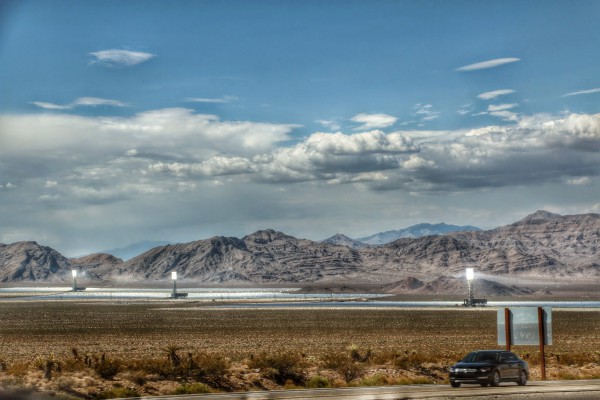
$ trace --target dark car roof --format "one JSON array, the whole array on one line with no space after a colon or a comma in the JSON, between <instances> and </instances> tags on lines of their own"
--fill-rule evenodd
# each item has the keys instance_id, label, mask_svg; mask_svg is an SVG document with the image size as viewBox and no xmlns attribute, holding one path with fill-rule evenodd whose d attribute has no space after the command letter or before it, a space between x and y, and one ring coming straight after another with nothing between
<instances>
[{"instance_id":1,"label":"dark car roof","mask_svg":"<svg viewBox=\"0 0 600 400\"><path fill-rule=\"evenodd\" d=\"M476 350L469 353L479 353L483 352L490 353L509 353L514 354L513 352L504 350Z\"/></svg>"}]
</instances>

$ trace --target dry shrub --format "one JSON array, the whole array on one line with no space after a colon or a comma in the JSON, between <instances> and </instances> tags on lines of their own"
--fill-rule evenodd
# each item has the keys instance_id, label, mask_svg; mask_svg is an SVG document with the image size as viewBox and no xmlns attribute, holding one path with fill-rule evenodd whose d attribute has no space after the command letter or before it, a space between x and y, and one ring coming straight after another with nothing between
<instances>
[{"instance_id":1,"label":"dry shrub","mask_svg":"<svg viewBox=\"0 0 600 400\"><path fill-rule=\"evenodd\" d=\"M367 349L362 355L358 347L354 345L353 345L349 347L350 355L350 356L352 360L358 362L362 362L362 363L370 361L372 357L372 349Z\"/></svg>"},{"instance_id":2,"label":"dry shrub","mask_svg":"<svg viewBox=\"0 0 600 400\"><path fill-rule=\"evenodd\" d=\"M413 369L419 367L423 364L431 361L431 357L424 353L414 351L410 352L405 350L403 353L396 353L393 362L394 366L400 369L406 369L404 370Z\"/></svg>"},{"instance_id":3,"label":"dry shrub","mask_svg":"<svg viewBox=\"0 0 600 400\"><path fill-rule=\"evenodd\" d=\"M7 369L7 373L16 377L24 377L29 372L30 368L30 367L29 363L21 362L17 362L9 365Z\"/></svg>"},{"instance_id":4,"label":"dry shrub","mask_svg":"<svg viewBox=\"0 0 600 400\"><path fill-rule=\"evenodd\" d=\"M305 386L308 388L327 388L331 387L331 382L325 377L319 375L315 375L308 380L306 381Z\"/></svg>"},{"instance_id":5,"label":"dry shrub","mask_svg":"<svg viewBox=\"0 0 600 400\"><path fill-rule=\"evenodd\" d=\"M142 371L137 370L137 371L132 370L125 374L124 378L137 385L142 386L148 381L148 377L146 373Z\"/></svg>"},{"instance_id":6,"label":"dry shrub","mask_svg":"<svg viewBox=\"0 0 600 400\"><path fill-rule=\"evenodd\" d=\"M194 357L189 353L186 367L191 375L196 379L201 380L207 380L211 382L220 383L230 367L230 361L222 355L214 353L200 353Z\"/></svg>"},{"instance_id":7,"label":"dry shrub","mask_svg":"<svg viewBox=\"0 0 600 400\"><path fill-rule=\"evenodd\" d=\"M346 382L348 383L360 377L364 371L364 367L359 361L354 361L350 355L340 352L329 352L322 357L324 367L335 371L342 375Z\"/></svg>"},{"instance_id":8,"label":"dry shrub","mask_svg":"<svg viewBox=\"0 0 600 400\"><path fill-rule=\"evenodd\" d=\"M118 360L111 360L103 358L103 360L97 364L94 368L95 372L102 378L108 380L112 380L121 369L121 362Z\"/></svg>"},{"instance_id":9,"label":"dry shrub","mask_svg":"<svg viewBox=\"0 0 600 400\"><path fill-rule=\"evenodd\" d=\"M289 380L295 383L301 383L304 379L304 374L302 370L304 363L302 356L298 353L292 352L279 352L272 354L263 352L256 356L251 356L248 365L251 369L260 369L263 376L274 381L279 384L284 384Z\"/></svg>"},{"instance_id":10,"label":"dry shrub","mask_svg":"<svg viewBox=\"0 0 600 400\"><path fill-rule=\"evenodd\" d=\"M357 386L381 386L388 385L392 383L393 383L388 377L382 374L375 374L375 375L361 379L358 383Z\"/></svg>"},{"instance_id":11,"label":"dry shrub","mask_svg":"<svg viewBox=\"0 0 600 400\"><path fill-rule=\"evenodd\" d=\"M555 356L557 364L566 365L574 365L580 367L593 362L600 362L600 356L596 353L562 353Z\"/></svg>"}]
</instances>

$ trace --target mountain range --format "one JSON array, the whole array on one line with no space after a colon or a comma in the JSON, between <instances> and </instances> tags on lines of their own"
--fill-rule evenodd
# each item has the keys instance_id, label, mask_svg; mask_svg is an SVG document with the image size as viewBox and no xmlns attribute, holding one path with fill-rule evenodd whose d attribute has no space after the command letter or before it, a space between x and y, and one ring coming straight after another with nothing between
<instances>
[{"instance_id":1,"label":"mountain range","mask_svg":"<svg viewBox=\"0 0 600 400\"><path fill-rule=\"evenodd\" d=\"M425 286L439 278L450 279L463 273L465 267L472 267L488 276L559 277L600 277L600 214L560 215L540 210L512 224L485 231L471 230L411 238L403 238L379 246L357 245L352 239L346 244L341 236L334 242L320 242L297 238L272 230L262 230L241 238L219 236L195 242L157 246L127 261L108 254L92 254L84 257L68 259L55 250L33 242L19 242L11 244L0 244L0 282L56 282L69 280L71 268L85 273L85 279L110 281L115 280L156 281L169 279L170 271L178 271L180 279L200 283L253 284L276 283L380 283L399 282L409 278L418 280Z\"/></svg>"},{"instance_id":2,"label":"mountain range","mask_svg":"<svg viewBox=\"0 0 600 400\"><path fill-rule=\"evenodd\" d=\"M396 230L387 231L361 238L354 239L359 242L370 245L381 245L389 243L402 238L415 238L434 235L442 235L453 232L464 231L479 231L482 229L472 226L463 226L451 225L443 223L436 224L422 223L407 228Z\"/></svg>"}]
</instances>

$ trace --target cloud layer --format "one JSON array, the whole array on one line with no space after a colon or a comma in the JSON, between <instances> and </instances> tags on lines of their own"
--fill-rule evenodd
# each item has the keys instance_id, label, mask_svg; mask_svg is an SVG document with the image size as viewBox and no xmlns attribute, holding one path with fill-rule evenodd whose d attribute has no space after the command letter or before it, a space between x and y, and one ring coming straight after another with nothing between
<instances>
[{"instance_id":1,"label":"cloud layer","mask_svg":"<svg viewBox=\"0 0 600 400\"><path fill-rule=\"evenodd\" d=\"M599 173L597 159L600 148L600 115L570 114L558 117L549 115L520 116L511 110L518 105L512 104L489 105L488 112L513 122L504 126L490 126L464 131L398 131L390 133L374 130L350 134L317 132L292 145L283 145L297 125L222 120L215 116L178 108L149 111L129 117L99 118L47 114L0 117L0 125L7 134L0 139L0 154L4 160L2 176L19 186L30 180L37 180L45 190L73 190L77 197L110 199L117 187L126 192L159 193L174 184L200 180L239 179L245 182L282 183L321 181L328 183L371 182L370 189L404 189L412 192L485 188L489 186L507 186L524 183L536 184L562 176L574 183L584 182L578 178L591 179Z\"/></svg>"},{"instance_id":2,"label":"cloud layer","mask_svg":"<svg viewBox=\"0 0 600 400\"><path fill-rule=\"evenodd\" d=\"M557 184L576 190L590 190L599 181L600 114L526 115L516 114L507 125L491 125L469 130L431 131L413 130L385 132L380 129L346 133L316 132L300 138L294 136L297 125L247 121L228 121L211 114L199 114L184 108L170 108L145 112L126 117L87 117L63 114L0 115L0 171L4 210L13 210L10 215L0 210L7 227L27 225L12 214L31 219L30 226L37 227L36 210L53 210L47 224L77 224L92 221L95 229L114 230L117 223L150 229L156 214L162 215L155 223L187 227L192 220L199 224L212 223L221 230L223 221L248 221L256 219L263 225L271 218L287 219L294 215L328 219L322 213L338 213L334 204L346 204L348 215L368 212L372 204L357 205L358 198L387 207L397 199L409 197L439 198L446 205L452 203L452 197L465 193L473 199L497 188L510 188L511 194L519 188L537 188ZM489 105L489 113L512 113L516 103ZM325 209L311 209L317 204L329 204ZM27 236L27 231L20 236L16 230L10 238ZM124 220L116 221L109 215L121 215ZM295 220L293 226L303 223Z\"/></svg>"}]
</instances>

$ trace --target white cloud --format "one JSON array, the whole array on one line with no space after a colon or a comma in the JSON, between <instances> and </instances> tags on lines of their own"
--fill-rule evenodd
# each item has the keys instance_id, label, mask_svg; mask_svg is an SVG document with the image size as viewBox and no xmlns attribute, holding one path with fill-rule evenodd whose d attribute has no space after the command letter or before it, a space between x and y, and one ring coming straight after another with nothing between
<instances>
[{"instance_id":1,"label":"white cloud","mask_svg":"<svg viewBox=\"0 0 600 400\"><path fill-rule=\"evenodd\" d=\"M190 102L209 103L213 103L218 104L229 103L237 100L239 99L235 96L231 96L227 95L229 96L224 96L220 98L186 98L185 101Z\"/></svg>"},{"instance_id":2,"label":"white cloud","mask_svg":"<svg viewBox=\"0 0 600 400\"><path fill-rule=\"evenodd\" d=\"M518 113L506 110L501 110L499 111L495 111L489 112L489 115L497 117L502 119L506 121L517 121L518 119Z\"/></svg>"},{"instance_id":3,"label":"white cloud","mask_svg":"<svg viewBox=\"0 0 600 400\"><path fill-rule=\"evenodd\" d=\"M396 117L389 115L380 113L376 114L359 113L351 118L352 122L362 123L359 127L355 128L355 130L367 130L390 127L397 121Z\"/></svg>"},{"instance_id":4,"label":"white cloud","mask_svg":"<svg viewBox=\"0 0 600 400\"><path fill-rule=\"evenodd\" d=\"M499 89L501 90L496 90L482 93L477 96L480 99L485 100L489 100L494 99L500 96L503 96L509 94L515 93L515 90L509 89Z\"/></svg>"},{"instance_id":5,"label":"white cloud","mask_svg":"<svg viewBox=\"0 0 600 400\"><path fill-rule=\"evenodd\" d=\"M585 176L583 177L567 179L567 183L570 185L588 185L591 181L589 177Z\"/></svg>"},{"instance_id":6,"label":"white cloud","mask_svg":"<svg viewBox=\"0 0 600 400\"><path fill-rule=\"evenodd\" d=\"M512 104L506 104L490 105L488 106L488 110L489 112L493 112L507 110L514 108L518 106L518 104L514 103L510 103Z\"/></svg>"},{"instance_id":7,"label":"white cloud","mask_svg":"<svg viewBox=\"0 0 600 400\"><path fill-rule=\"evenodd\" d=\"M478 70L484 69L493 68L506 64L520 61L520 58L497 58L499 59L494 59L476 63L463 66L456 69L456 71L462 71L460 72Z\"/></svg>"},{"instance_id":8,"label":"white cloud","mask_svg":"<svg viewBox=\"0 0 600 400\"><path fill-rule=\"evenodd\" d=\"M473 114L473 116L489 115L497 117L502 119L506 121L513 121L513 122L518 120L519 114L509 110L511 110L519 105L515 103L510 103L512 104L507 104L489 105L486 111Z\"/></svg>"},{"instance_id":9,"label":"white cloud","mask_svg":"<svg viewBox=\"0 0 600 400\"><path fill-rule=\"evenodd\" d=\"M72 108L70 105L60 105L52 103L46 102L41 102L35 101L30 103L38 107L46 109L55 110L64 110Z\"/></svg>"},{"instance_id":10,"label":"white cloud","mask_svg":"<svg viewBox=\"0 0 600 400\"><path fill-rule=\"evenodd\" d=\"M431 104L427 104L417 103L414 107L415 111L412 115L420 118L421 122L433 120L439 118L440 112L433 111L433 107Z\"/></svg>"},{"instance_id":11,"label":"white cloud","mask_svg":"<svg viewBox=\"0 0 600 400\"><path fill-rule=\"evenodd\" d=\"M355 181L352 176L380 170L380 171L397 168L399 164L398 156L419 150L409 138L399 133L387 134L377 130L368 132L347 135L340 133L314 133L296 146L279 148L270 153L257 155L250 158L223 156L216 156L199 163L170 163L160 162L149 165L149 171L171 174L175 176L196 176L203 177L227 175L252 175L253 179L261 181L286 182L293 182L315 180L325 180L335 182L337 178L349 183ZM360 176L359 181L372 180L375 175L366 175Z\"/></svg>"},{"instance_id":12,"label":"white cloud","mask_svg":"<svg viewBox=\"0 0 600 400\"><path fill-rule=\"evenodd\" d=\"M238 174L252 172L253 168L251 161L248 159L240 157L236 157L214 156L203 162L199 163L168 163L160 162L149 165L149 170L155 172L170 173L177 176L195 175L212 176L216 176Z\"/></svg>"},{"instance_id":13,"label":"white cloud","mask_svg":"<svg viewBox=\"0 0 600 400\"><path fill-rule=\"evenodd\" d=\"M116 100L99 98L95 97L82 97L75 100L72 104L72 106L94 106L105 105L119 107L123 107L127 106L127 104Z\"/></svg>"},{"instance_id":14,"label":"white cloud","mask_svg":"<svg viewBox=\"0 0 600 400\"><path fill-rule=\"evenodd\" d=\"M65 110L72 109L79 106L105 106L124 107L128 106L127 104L116 100L99 98L95 97L81 97L68 104L62 105L46 102L39 102L37 101L29 103L45 109L56 110Z\"/></svg>"},{"instance_id":15,"label":"white cloud","mask_svg":"<svg viewBox=\"0 0 600 400\"><path fill-rule=\"evenodd\" d=\"M315 122L333 131L337 131L341 129L341 125L337 121L333 120L316 120Z\"/></svg>"},{"instance_id":16,"label":"white cloud","mask_svg":"<svg viewBox=\"0 0 600 400\"><path fill-rule=\"evenodd\" d=\"M50 188L58 186L58 182L57 181L47 180L45 183L44 187L46 188Z\"/></svg>"},{"instance_id":17,"label":"white cloud","mask_svg":"<svg viewBox=\"0 0 600 400\"><path fill-rule=\"evenodd\" d=\"M598 93L600 92L600 88L595 88L593 89L584 90L568 93L565 94L561 97L577 96L575 95L589 94Z\"/></svg>"},{"instance_id":18,"label":"white cloud","mask_svg":"<svg viewBox=\"0 0 600 400\"><path fill-rule=\"evenodd\" d=\"M467 103L469 104L465 104L458 109L457 112L460 115L466 115L472 112L473 110L472 106L474 105L471 103Z\"/></svg>"},{"instance_id":19,"label":"white cloud","mask_svg":"<svg viewBox=\"0 0 600 400\"><path fill-rule=\"evenodd\" d=\"M4 186L4 188L11 189L16 188L17 186L17 185L10 183L12 182L7 182Z\"/></svg>"},{"instance_id":20,"label":"white cloud","mask_svg":"<svg viewBox=\"0 0 600 400\"><path fill-rule=\"evenodd\" d=\"M130 67L147 61L156 56L155 54L116 49L109 49L88 53L97 59L93 61L95 62L118 67Z\"/></svg>"},{"instance_id":21,"label":"white cloud","mask_svg":"<svg viewBox=\"0 0 600 400\"><path fill-rule=\"evenodd\" d=\"M60 197L60 196L56 194L52 195L48 194L44 194L40 196L39 195L38 200L41 201L46 202L58 200Z\"/></svg>"},{"instance_id":22,"label":"white cloud","mask_svg":"<svg viewBox=\"0 0 600 400\"><path fill-rule=\"evenodd\" d=\"M83 153L95 160L100 160L109 155L122 155L133 149L142 154L148 154L156 156L167 155L171 157L205 157L220 153L233 154L252 154L269 151L278 143L290 139L289 134L299 125L243 121L222 121L215 115L194 113L191 109L171 108L144 112L125 117L88 117L65 114L0 115L0 125L4 131L0 138L0 155L29 157L32 152L38 151L39 158L52 157L69 157ZM88 149L90 143L94 144L93 149Z\"/></svg>"},{"instance_id":23,"label":"white cloud","mask_svg":"<svg viewBox=\"0 0 600 400\"><path fill-rule=\"evenodd\" d=\"M412 154L407 161L406 159L402 164L402 167L409 170L415 170L428 167L435 167L435 162L431 160L427 160L418 155Z\"/></svg>"}]
</instances>

